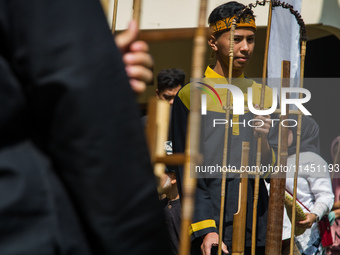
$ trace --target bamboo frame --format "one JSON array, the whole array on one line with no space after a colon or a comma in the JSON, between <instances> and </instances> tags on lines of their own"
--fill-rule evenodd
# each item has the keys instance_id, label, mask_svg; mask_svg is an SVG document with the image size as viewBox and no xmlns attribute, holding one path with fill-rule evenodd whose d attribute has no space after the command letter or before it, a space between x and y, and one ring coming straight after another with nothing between
<instances>
[{"instance_id":1,"label":"bamboo frame","mask_svg":"<svg viewBox=\"0 0 340 255\"><path fill-rule=\"evenodd\" d=\"M158 129L156 121L160 117L158 111L152 115L159 116L150 120L157 126L152 129L150 129L147 136L149 141L149 145L151 153L151 160L155 165L155 174L158 175L160 171L156 171L156 166L164 166L164 163L174 165L183 164L184 168L182 200L181 233L180 239L179 254L182 255L187 255L190 250L190 238L188 230L191 223L194 210L194 201L197 179L190 173L195 173L194 170L195 165L202 161L199 152L200 126L200 102L198 90L193 89L194 94L192 100L190 112L190 116L188 120L186 146L184 154L180 153L171 155L165 155L155 148L158 140L155 137L155 133ZM192 66L192 77L197 78L201 78L203 75L203 67L206 47L205 44L206 40L205 33L205 20L207 4L207 0L201 0L201 4L199 17L199 26L196 32L194 43ZM134 9L134 19L140 19L136 13L141 11L135 6L141 3L136 1ZM155 107L151 107L150 112L155 111Z\"/></svg>"},{"instance_id":2,"label":"bamboo frame","mask_svg":"<svg viewBox=\"0 0 340 255\"><path fill-rule=\"evenodd\" d=\"M272 11L272 7L281 6L284 8L290 9L290 12L294 15L298 22L300 26L301 32L301 36L304 46L307 39L306 35L305 26L300 14L294 10L292 5L287 4L276 1L275 2L269 1L263 1L263 3L257 0L255 4L249 4L248 8L252 8L258 5L265 5L266 2L270 2L270 6L269 10L267 31L265 55L264 58L264 63L262 85L261 91L260 106L261 111L264 109L265 89L265 85L267 64L268 50L270 31ZM252 237L252 246L251 251L253 255L255 254L256 242L256 229L257 207L258 200L259 180L259 175L256 175L255 181L254 196L253 218ZM223 224L223 220L225 193L225 182L222 178L221 191L221 207L220 216L219 239L219 246L218 255L221 255L221 249L222 235L223 229L221 225ZM261 136L259 136L257 145L256 166L260 166L261 158L261 150L262 140ZM227 110L227 118L228 120L231 108L229 105L224 108ZM298 114L301 120L301 111L291 111L290 114ZM302 53L301 56L303 59L302 64L303 66L305 53ZM224 153L227 152L227 147L225 144ZM276 110L275 113L281 113L281 110ZM302 52L305 51L305 47L302 46L303 49ZM232 65L228 65L231 70ZM300 79L300 88L302 85ZM226 137L225 140L229 140ZM229 78L230 76L230 71L229 72ZM231 64L233 62L230 60ZM299 149L299 144L297 146ZM301 73L303 74L303 70ZM303 69L303 67L300 68Z\"/></svg>"},{"instance_id":3,"label":"bamboo frame","mask_svg":"<svg viewBox=\"0 0 340 255\"><path fill-rule=\"evenodd\" d=\"M220 205L219 236L218 251L218 255L222 254L223 231L224 214L225 202L225 197L226 181L227 173L223 172L222 176L221 187L221 200ZM232 79L232 75L234 47L234 35L236 27L236 19L234 19L231 27L230 34L229 57L229 64L228 83L231 84ZM225 125L225 135L224 142L223 159L222 166L227 166L228 145L229 129L229 125ZM229 120L230 116L231 93L229 89L227 93L226 110L226 119Z\"/></svg>"},{"instance_id":4,"label":"bamboo frame","mask_svg":"<svg viewBox=\"0 0 340 255\"><path fill-rule=\"evenodd\" d=\"M267 30L265 46L264 63L263 67L262 80L261 94L260 101L260 109L262 110L264 109L265 93L267 70L268 56L269 44L271 24L272 14L272 5L270 1L269 8ZM255 255L256 247L256 237L257 215L257 209L259 193L259 184L260 180L259 175L255 176L254 196L253 211L252 234L252 238L251 255ZM260 133L259 134L257 142L256 166L260 168L261 162L262 137Z\"/></svg>"},{"instance_id":5,"label":"bamboo frame","mask_svg":"<svg viewBox=\"0 0 340 255\"><path fill-rule=\"evenodd\" d=\"M150 156L154 169L154 175L160 180L165 171L165 164L156 160L156 158L161 157L165 157L166 153L164 149L164 142L167 141L169 125L170 113L170 106L167 101L159 100L155 97L150 99L148 106L148 120L146 124L146 134Z\"/></svg>"},{"instance_id":6,"label":"bamboo frame","mask_svg":"<svg viewBox=\"0 0 340 255\"><path fill-rule=\"evenodd\" d=\"M134 18L137 22L139 26L140 23L140 14L141 0L134 0ZM205 41L205 36L201 35L204 34L203 29L199 29L197 30L197 34L195 37L195 43L200 44ZM181 246L186 248L182 250L182 248L180 250L180 254L187 254L190 247L190 241L189 244L185 245L186 241L185 240L181 238L182 242ZM187 217L184 217L182 222L186 222L185 225L189 226L191 222L191 219L192 213L182 213ZM262 84L260 109L263 109L264 103L265 86ZM230 57L231 66L230 64L229 66L229 83L231 83L232 71L232 61L233 57ZM195 119L195 115L194 118L191 118L191 124L189 123L188 127L195 128L199 127L199 125L193 125L192 126L193 122L199 122L199 120ZM228 103L228 98L229 96L229 104L227 103L227 111L228 119L229 119L231 107L230 106L230 92L227 97L227 101ZM222 190L223 186L224 188L224 192L221 191L221 205L222 205L222 201L225 201L225 180L223 185L221 187ZM193 213L193 203L194 193L190 192L189 193L189 198L191 195L191 200L190 205L191 203L191 209L190 209ZM202 77L202 74L198 76L196 73L204 73L201 71L196 71L193 67L193 73L192 77ZM188 155L189 153L197 156L197 152L191 152L187 145L186 153L184 154ZM219 237L220 240L219 245L219 253L217 254L221 254L222 234L220 234ZM196 63L201 63L199 65L204 66L201 64L204 60L200 61L199 60L195 61L193 59L193 65ZM261 137L259 137L258 145L260 145L260 149L257 150L261 152ZM185 157L186 161L185 166L186 164L186 169L191 167L189 166L188 165L188 161L187 157ZM227 132L226 133L227 138L224 139L228 142L228 134L229 130L230 129L226 128ZM195 181L191 183L195 183L190 188L191 190L195 188L196 183ZM194 47L194 52L196 52L195 56L200 54ZM301 123L301 112L299 115L299 119L298 123ZM188 137L187 144L190 144L190 138L188 133ZM158 157L159 160L163 160L165 161L167 160L162 157ZM263 71L263 74L265 77L266 73L266 67ZM261 159L260 154L257 154L257 161L258 163L258 158ZM192 109L191 112L191 116L194 115L194 109ZM223 152L227 154L228 146L225 146L226 151ZM202 2L206 2L208 0L202 0L201 5L201 9L202 7ZM294 208L293 208L293 217L295 216L295 212ZM223 225L223 221L224 220L220 221L220 226ZM184 205L182 210L187 211L185 207ZM183 161L183 157L181 157L180 161L182 162ZM186 218L190 218L190 221L186 220ZM255 223L255 228L252 228L256 230L256 221ZM258 191L257 194L257 199L255 200L258 200ZM301 60L303 56L303 54L302 53L301 56ZM222 192L224 196L222 200ZM301 131L301 124L300 126L300 133ZM293 203L293 207L296 204L294 203ZM188 171L185 171L185 173L188 173ZM223 206L223 212L224 210L224 204ZM251 245L254 247L255 249L255 245ZM253 247L252 249L252 255L253 253ZM264 54L268 56L268 51L267 54ZM268 34L267 33L267 37L269 37ZM198 51L203 51L202 49ZM267 64L265 60L265 65ZM301 81L300 83L300 88L301 86ZM172 161L167 161L168 163ZM188 177L187 174L184 175ZM256 212L257 210L257 205L256 207ZM181 233L185 232L187 231L181 231L183 232ZM222 211L222 206L221 207L221 211ZM220 214L220 219L221 217L221 213ZM192 158L196 158L198 157L194 157ZM189 174L189 178L190 180L190 176ZM192 135L192 132L188 132L191 133ZM267 59L267 57L264 58ZM228 127L228 125L225 126ZM253 193L256 194L256 192ZM185 249L186 252L184 252ZM299 129L298 132L299 134ZM298 143L300 146L299 142ZM190 164L190 159L189 162ZM223 184L223 179L222 182ZM292 232L293 234L293 229Z\"/></svg>"},{"instance_id":7,"label":"bamboo frame","mask_svg":"<svg viewBox=\"0 0 340 255\"><path fill-rule=\"evenodd\" d=\"M185 255L189 254L190 248L190 237L188 232L190 224L191 224L194 211L194 201L197 181L196 176L189 176L195 173L194 169L198 159L199 151L200 127L201 116L200 113L200 101L198 89L193 88L196 86L195 81L191 86L193 94L190 109L190 114L188 122L188 129L185 154L186 156L186 162L184 168L183 188L182 199L182 210L180 242L179 255ZM198 26L195 37L194 43L192 65L192 78L201 78L203 75L204 61L206 48L205 41L205 24L207 5L207 0L201 0L200 5Z\"/></svg>"},{"instance_id":8,"label":"bamboo frame","mask_svg":"<svg viewBox=\"0 0 340 255\"><path fill-rule=\"evenodd\" d=\"M296 208L297 186L297 181L299 164L300 146L301 131L302 119L302 113L298 115L297 134L296 155L295 169L294 178L293 199L292 212L292 221L291 219L292 225L291 230L290 251L290 255L293 255L294 245L295 224L294 223L296 220ZM304 69L306 52L306 42L307 41L303 40L301 46L301 54L300 81L300 88L304 88L303 87ZM299 98L300 98L304 97L303 96L300 92Z\"/></svg>"},{"instance_id":9,"label":"bamboo frame","mask_svg":"<svg viewBox=\"0 0 340 255\"><path fill-rule=\"evenodd\" d=\"M185 255L189 254L191 244L190 243L190 238L188 232L194 210L194 205L195 191L197 182L197 178L190 178L190 170L191 172L190 166L192 163L189 155L193 152L190 149L190 140L191 142L190 134L191 134L190 130L193 125L189 122L187 128L186 144L185 155L186 155L185 159L183 181L183 190L181 199L182 205L181 224L180 239L181 241L179 245L179 255Z\"/></svg>"}]
</instances>

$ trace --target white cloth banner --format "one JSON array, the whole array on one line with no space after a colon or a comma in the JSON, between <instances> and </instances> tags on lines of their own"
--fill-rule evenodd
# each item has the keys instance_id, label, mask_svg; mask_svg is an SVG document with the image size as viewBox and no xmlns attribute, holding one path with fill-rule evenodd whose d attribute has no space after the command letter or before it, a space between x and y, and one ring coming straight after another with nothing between
<instances>
[{"instance_id":1,"label":"white cloth banner","mask_svg":"<svg viewBox=\"0 0 340 255\"><path fill-rule=\"evenodd\" d=\"M300 28L295 18L295 16L290 13L289 9L285 9L279 6L273 9L272 18L269 46L268 59L268 85L271 87L277 87L279 92L281 83L280 79L272 79L275 78L281 78L281 63L283 60L287 60L291 62L291 78L295 78L299 78L300 74ZM285 2L294 6L294 10L301 12L301 4L302 0L285 0ZM294 79L295 82L291 81L290 87L299 87L298 79Z\"/></svg>"}]
</instances>

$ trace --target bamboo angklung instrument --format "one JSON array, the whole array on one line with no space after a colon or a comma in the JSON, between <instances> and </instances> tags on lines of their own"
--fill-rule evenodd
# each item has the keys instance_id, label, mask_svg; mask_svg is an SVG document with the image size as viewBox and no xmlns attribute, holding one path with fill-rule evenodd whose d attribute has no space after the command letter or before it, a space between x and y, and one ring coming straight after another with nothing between
<instances>
[{"instance_id":1,"label":"bamboo angklung instrument","mask_svg":"<svg viewBox=\"0 0 340 255\"><path fill-rule=\"evenodd\" d=\"M226 171L222 173L221 188L221 200L220 205L219 236L218 251L218 255L222 254L223 231L224 214L225 200L226 179L227 175ZM229 58L229 71L228 83L231 84L232 80L233 57L234 45L234 35L236 27L236 19L233 19L233 20L230 32ZM222 167L227 166L228 144L229 129L229 125L225 125L225 134L224 143L223 158ZM227 93L226 110L226 120L228 120L229 122L230 114L231 93L229 89Z\"/></svg>"},{"instance_id":2,"label":"bamboo angklung instrument","mask_svg":"<svg viewBox=\"0 0 340 255\"><path fill-rule=\"evenodd\" d=\"M148 107L148 122L146 126L146 134L147 140L151 161L154 166L154 174L156 177L157 184L159 185L159 181L163 174L165 170L165 164L156 160L159 158L166 158L166 154L164 148L164 142L167 141L169 122L170 107L168 103L164 101L158 100L154 98L149 101ZM133 5L133 19L137 22L138 28L140 27L141 7L142 0L134 0ZM114 32L116 20L116 16L118 5L118 0L115 0L114 5L113 14L112 33Z\"/></svg>"},{"instance_id":3,"label":"bamboo angklung instrument","mask_svg":"<svg viewBox=\"0 0 340 255\"><path fill-rule=\"evenodd\" d=\"M222 254L223 227L224 216L225 198L226 178L226 174L224 171L222 175L221 190L221 198L220 213L219 238L218 251L218 255ZM234 36L236 25L237 20L234 19L231 27L230 34L230 38L229 61L229 73L228 83L231 84L232 75L233 61L234 40ZM223 155L223 161L222 165L225 166L227 165L228 142L229 130L229 125L226 125L225 130L224 148ZM230 100L231 94L229 90L228 90L226 106L226 119L229 120L230 116L230 109L231 111ZM247 8L251 8L255 7L259 4L260 5L265 5L265 1L261 2L257 0L255 4L250 4L237 16L240 17ZM261 96L265 93L261 91ZM261 101L262 103L262 98Z\"/></svg>"},{"instance_id":4,"label":"bamboo angklung instrument","mask_svg":"<svg viewBox=\"0 0 340 255\"><path fill-rule=\"evenodd\" d=\"M299 166L300 144L301 131L302 113L303 112L299 111L298 118L297 130L296 153L295 171L294 176L294 183L292 211L292 218L290 248L290 255L293 255L294 247L294 240L295 226L294 222L296 221L296 204L297 184L297 180L298 172L297 170ZM300 88L303 88L304 69L306 52L306 44L307 40L306 31L305 25L298 11L294 10L292 5L274 0L272 3L273 7L280 6L283 8L289 9L290 11L295 17L300 27L301 50L300 73ZM299 97L302 98L303 94L300 94Z\"/></svg>"},{"instance_id":5,"label":"bamboo angklung instrument","mask_svg":"<svg viewBox=\"0 0 340 255\"><path fill-rule=\"evenodd\" d=\"M301 51L301 72L300 76L302 77L304 68L303 67L305 52L305 44L307 40L305 26L300 14L294 10L292 5L291 5L274 0L270 1L270 13L268 19L267 36L266 43L266 49L264 63L262 84L260 104L260 109L264 109L265 89L266 72L268 51L269 39L270 26L271 20L271 8L273 7L280 6L284 8L289 9L291 13L295 16L300 27L301 37L302 42ZM256 254L255 253L256 243L256 229L257 207L258 198L259 182L259 176L258 174L255 180L254 199L252 237L252 255ZM221 201L220 222L223 222L224 207L225 199L225 185L224 178L222 179L221 190ZM256 165L260 167L261 157L261 147L262 139L259 135L256 161ZM223 229L220 223L219 232L219 250L218 255L221 255L222 251L221 249L222 237ZM264 6L267 1L256 1L256 4L250 4L246 7L251 9L259 5ZM301 111L291 111L292 114L300 113L299 119L301 119ZM227 106L227 119L229 119L228 110L230 111L232 107ZM232 59L229 57L231 65L229 65L229 69L232 69ZM224 153L225 155L227 152L227 147L225 144ZM300 87L302 87L302 82L300 79ZM297 144L298 149L301 144ZM279 110L274 113L280 113ZM228 138L225 138L225 141L228 141ZM239 16L243 13L244 9ZM227 100L227 104L228 106L228 98ZM225 129L228 130L228 128Z\"/></svg>"},{"instance_id":6,"label":"bamboo angklung instrument","mask_svg":"<svg viewBox=\"0 0 340 255\"><path fill-rule=\"evenodd\" d=\"M265 92L267 72L268 53L269 45L270 31L271 27L272 9L272 5L270 1L269 7L268 22L267 27L265 47L264 62L263 66L262 83L260 101L260 109L263 110L264 108L265 96ZM259 186L260 178L259 174L255 176L254 192L253 213L252 232L252 236L251 255L255 255L256 247L256 237L257 215L257 210L259 195ZM256 171L260 172L261 159L262 139L262 135L258 133L257 146L256 164L257 168Z\"/></svg>"},{"instance_id":7,"label":"bamboo angklung instrument","mask_svg":"<svg viewBox=\"0 0 340 255\"><path fill-rule=\"evenodd\" d=\"M243 172L240 177L239 192L238 211L234 215L233 227L232 242L232 255L243 255L244 253L245 245L246 223L247 198L248 178L248 172ZM248 166L249 162L249 142L242 142L241 166Z\"/></svg>"},{"instance_id":8,"label":"bamboo angklung instrument","mask_svg":"<svg viewBox=\"0 0 340 255\"><path fill-rule=\"evenodd\" d=\"M302 19L300 14L295 10L294 10L292 5L282 2L274 0L270 2L273 7L281 6L283 8L289 9L290 11L295 17L300 27L301 39L302 43L301 48L301 52L300 83L300 88L304 87L303 86L304 66L306 50L306 43L307 39L305 25ZM299 164L300 141L301 129L301 124L302 114L299 110L298 117L298 123L296 153L296 166L300 165ZM298 171L296 171L294 178L294 186L292 216L292 222L295 222L296 193L297 179L297 175ZM295 224L292 224L292 236L290 244L290 254L293 255L294 242ZM303 96L300 94L300 98ZM265 252L269 255L270 253ZM279 191L280 193L283 191Z\"/></svg>"},{"instance_id":9,"label":"bamboo angklung instrument","mask_svg":"<svg viewBox=\"0 0 340 255\"><path fill-rule=\"evenodd\" d=\"M168 136L169 123L170 107L169 103L163 100L160 100L155 97L149 100L148 107L148 120L145 128L150 157L154 168L154 174L156 178L159 189L159 182L161 178L165 171L165 164L156 160L160 157L166 158L166 153L164 149L164 144L167 140Z\"/></svg>"},{"instance_id":10,"label":"bamboo angklung instrument","mask_svg":"<svg viewBox=\"0 0 340 255\"><path fill-rule=\"evenodd\" d=\"M193 176L195 172L194 170L199 158L200 123L201 119L200 110L200 97L199 90L195 88L196 82L194 81L191 85L191 94L190 115L188 121L188 128L185 153L186 157L185 161L184 170L182 194L182 207L181 226L179 255L188 255L190 250L190 242L189 229L194 211L194 201L197 181L196 176ZM206 48L205 25L207 5L207 0L201 0L200 5L198 28L194 39L194 43L192 63L192 78L202 78L204 72L205 56Z\"/></svg>"},{"instance_id":11,"label":"bamboo angklung instrument","mask_svg":"<svg viewBox=\"0 0 340 255\"><path fill-rule=\"evenodd\" d=\"M112 27L111 30L112 34L114 34L116 29L117 11L118 9L118 0L114 0L113 11L112 23Z\"/></svg>"},{"instance_id":12,"label":"bamboo angklung instrument","mask_svg":"<svg viewBox=\"0 0 340 255\"><path fill-rule=\"evenodd\" d=\"M284 203L285 194L286 178L286 173L283 171L271 176L270 185L270 191L268 211L267 228L266 240L265 253L267 255L277 254L281 254L282 246L282 231L283 225ZM287 165L288 150L288 127L283 127L279 124L278 151L278 160L277 165L280 166L280 165L285 166ZM282 80L281 87L290 87L290 61L282 61L282 73L281 71ZM286 108L286 115L280 115L280 124L283 120L288 119L289 106L287 103Z\"/></svg>"}]
</instances>

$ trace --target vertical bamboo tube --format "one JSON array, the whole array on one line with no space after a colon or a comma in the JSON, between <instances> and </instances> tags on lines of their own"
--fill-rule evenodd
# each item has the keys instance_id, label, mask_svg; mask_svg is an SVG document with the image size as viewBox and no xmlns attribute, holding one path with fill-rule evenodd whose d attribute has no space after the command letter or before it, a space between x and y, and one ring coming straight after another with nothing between
<instances>
[{"instance_id":1,"label":"vertical bamboo tube","mask_svg":"<svg viewBox=\"0 0 340 255\"><path fill-rule=\"evenodd\" d=\"M245 172L240 175L239 193L238 206L238 211L234 215L233 227L232 240L232 255L244 255L245 247L246 225L247 206L248 192L247 193L248 185L248 174L249 173ZM249 142L242 142L241 166L245 167L249 165Z\"/></svg>"},{"instance_id":2,"label":"vertical bamboo tube","mask_svg":"<svg viewBox=\"0 0 340 255\"><path fill-rule=\"evenodd\" d=\"M200 97L199 90L194 88L196 83L191 84L192 91L193 94L191 98L190 115L188 122L188 128L185 153L186 157L184 168L182 200L182 211L180 241L179 255L188 255L190 250L190 244L189 227L192 221L192 217L194 212L194 205L196 186L197 181L196 176L189 176L195 173L194 169L198 159L199 151L200 125L201 116L200 115ZM199 16L199 25L194 39L194 43L192 63L192 78L199 78L203 77L204 63L206 47L205 28L205 24L207 4L207 0L201 0Z\"/></svg>"},{"instance_id":3,"label":"vertical bamboo tube","mask_svg":"<svg viewBox=\"0 0 340 255\"><path fill-rule=\"evenodd\" d=\"M291 222L292 222L291 230L290 251L290 255L293 255L294 245L295 224L296 218L296 207L297 185L297 180L299 168L300 143L301 131L302 119L302 115L301 111L298 117L297 132L296 153L296 157L294 179L293 197L292 214L292 218ZM301 54L300 81L300 88L303 88L304 68L305 63L306 47L306 41L302 41L301 48ZM304 96L300 93L299 97L301 98Z\"/></svg>"},{"instance_id":4,"label":"vertical bamboo tube","mask_svg":"<svg viewBox=\"0 0 340 255\"><path fill-rule=\"evenodd\" d=\"M260 102L260 109L264 109L265 93L267 70L268 56L269 42L271 25L272 13L272 4L270 1L269 8L267 30L265 46L264 63L263 67L262 82ZM259 183L260 179L259 175L256 175L255 178L254 196L253 211L252 234L252 238L251 255L255 255L256 247L256 238L257 216L257 211L259 192ZM261 160L262 138L259 134L257 143L257 147L256 166L259 168L261 164Z\"/></svg>"},{"instance_id":5,"label":"vertical bamboo tube","mask_svg":"<svg viewBox=\"0 0 340 255\"><path fill-rule=\"evenodd\" d=\"M112 26L111 30L112 34L114 34L116 29L117 12L118 8L118 0L114 0L113 11Z\"/></svg>"},{"instance_id":6,"label":"vertical bamboo tube","mask_svg":"<svg viewBox=\"0 0 340 255\"><path fill-rule=\"evenodd\" d=\"M140 23L141 9L142 0L134 0L133 3L133 19L137 22L138 28L140 27Z\"/></svg>"},{"instance_id":7,"label":"vertical bamboo tube","mask_svg":"<svg viewBox=\"0 0 340 255\"><path fill-rule=\"evenodd\" d=\"M226 179L227 173L223 171L222 175L221 186L221 196L220 209L219 232L218 255L222 254L223 231L225 200ZM231 84L232 80L232 75L234 47L234 35L236 27L236 19L234 19L232 23L232 26L230 32L230 36L229 59L228 83ZM228 145L229 129L229 125L225 125L225 135L224 142L223 159L222 166L227 166ZM228 120L229 122L230 114L231 93L229 89L227 93L226 112L226 120Z\"/></svg>"}]
</instances>

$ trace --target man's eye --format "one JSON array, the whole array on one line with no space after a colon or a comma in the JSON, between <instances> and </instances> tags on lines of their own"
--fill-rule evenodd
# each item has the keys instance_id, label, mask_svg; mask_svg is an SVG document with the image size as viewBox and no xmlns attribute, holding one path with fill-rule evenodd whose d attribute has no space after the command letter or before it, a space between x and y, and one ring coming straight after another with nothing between
<instances>
[{"instance_id":1,"label":"man's eye","mask_svg":"<svg viewBox=\"0 0 340 255\"><path fill-rule=\"evenodd\" d=\"M253 43L255 40L255 38L249 38L247 39L248 43Z\"/></svg>"}]
</instances>

